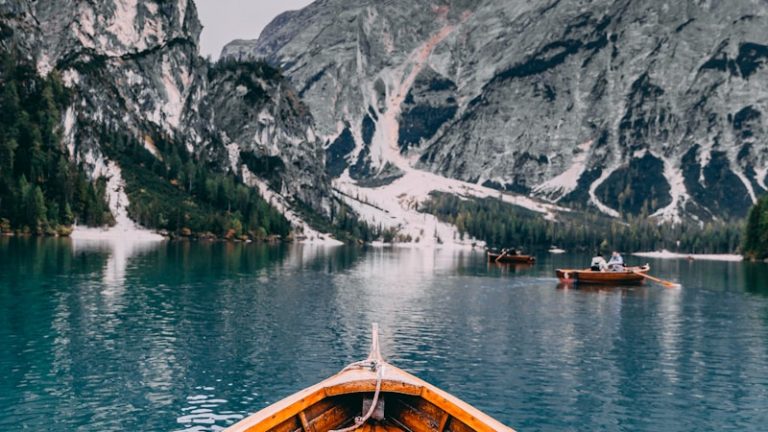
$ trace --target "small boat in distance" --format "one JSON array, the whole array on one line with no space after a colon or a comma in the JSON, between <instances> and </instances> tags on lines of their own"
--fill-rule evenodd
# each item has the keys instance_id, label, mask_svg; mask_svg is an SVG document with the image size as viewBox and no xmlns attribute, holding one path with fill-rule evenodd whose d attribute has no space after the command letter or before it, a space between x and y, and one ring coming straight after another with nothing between
<instances>
[{"instance_id":1,"label":"small boat in distance","mask_svg":"<svg viewBox=\"0 0 768 432\"><path fill-rule=\"evenodd\" d=\"M488 262L492 263L509 264L531 264L535 263L535 257L528 255L519 254L517 251L505 249L499 252L487 251Z\"/></svg>"},{"instance_id":2,"label":"small boat in distance","mask_svg":"<svg viewBox=\"0 0 768 432\"><path fill-rule=\"evenodd\" d=\"M370 355L367 359L350 365L337 374L315 385L298 392L246 418L226 429L227 432L370 432L447 431L466 432L510 432L514 431L468 404L430 384L387 363L379 353L378 328L374 323Z\"/></svg>"},{"instance_id":3,"label":"small boat in distance","mask_svg":"<svg viewBox=\"0 0 768 432\"><path fill-rule=\"evenodd\" d=\"M587 269L580 270L570 269L556 269L556 275L560 281L566 283L593 284L627 285L642 284L647 277L645 276L650 270L650 266L647 264L643 266L627 267L621 271L603 271Z\"/></svg>"}]
</instances>

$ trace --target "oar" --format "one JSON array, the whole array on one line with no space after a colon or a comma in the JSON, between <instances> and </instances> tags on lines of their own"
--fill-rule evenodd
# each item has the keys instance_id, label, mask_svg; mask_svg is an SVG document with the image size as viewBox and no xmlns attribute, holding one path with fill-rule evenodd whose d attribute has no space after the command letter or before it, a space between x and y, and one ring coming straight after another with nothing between
<instances>
[{"instance_id":1,"label":"oar","mask_svg":"<svg viewBox=\"0 0 768 432\"><path fill-rule=\"evenodd\" d=\"M498 262L501 258L507 255L508 250L504 250L494 261L494 262Z\"/></svg>"},{"instance_id":2,"label":"oar","mask_svg":"<svg viewBox=\"0 0 768 432\"><path fill-rule=\"evenodd\" d=\"M642 273L638 271L631 271L634 273L647 279L651 280L660 284L668 288L677 288L681 286L680 284L654 277L644 273Z\"/></svg>"},{"instance_id":3,"label":"oar","mask_svg":"<svg viewBox=\"0 0 768 432\"><path fill-rule=\"evenodd\" d=\"M565 278L562 280L566 280L569 281L573 280L572 275L574 273L580 271L582 271L582 269L557 269L560 271L564 274Z\"/></svg>"}]
</instances>

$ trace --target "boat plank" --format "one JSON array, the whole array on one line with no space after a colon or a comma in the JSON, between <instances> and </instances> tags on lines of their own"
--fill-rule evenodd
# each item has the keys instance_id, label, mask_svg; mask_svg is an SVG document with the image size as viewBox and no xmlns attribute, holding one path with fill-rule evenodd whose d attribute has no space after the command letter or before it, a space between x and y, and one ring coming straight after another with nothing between
<instances>
[{"instance_id":1,"label":"boat plank","mask_svg":"<svg viewBox=\"0 0 768 432\"><path fill-rule=\"evenodd\" d=\"M270 429L269 428L269 432L301 432L303 428L300 421L296 416L292 416L276 426Z\"/></svg>"},{"instance_id":2,"label":"boat plank","mask_svg":"<svg viewBox=\"0 0 768 432\"><path fill-rule=\"evenodd\" d=\"M465 424L460 421L456 420L455 418L451 418L447 425L446 424L445 432L475 432L474 430Z\"/></svg>"},{"instance_id":3,"label":"boat plank","mask_svg":"<svg viewBox=\"0 0 768 432\"><path fill-rule=\"evenodd\" d=\"M383 424L367 424L355 430L355 432L405 432L405 430L395 425L385 423Z\"/></svg>"},{"instance_id":4,"label":"boat plank","mask_svg":"<svg viewBox=\"0 0 768 432\"><path fill-rule=\"evenodd\" d=\"M421 398L411 397L406 396L391 400L390 410L390 414L399 420L402 424L416 432L425 431L434 431L439 425L441 417L446 413L433 404Z\"/></svg>"},{"instance_id":5,"label":"boat plank","mask_svg":"<svg viewBox=\"0 0 768 432\"><path fill-rule=\"evenodd\" d=\"M296 424L297 430L301 430L301 424L296 414L305 410L309 407L324 399L325 395L322 388L310 388L280 402L286 406L282 409L276 409L272 415L257 422L252 416L227 429L234 431L263 432L269 431L280 432L292 430L293 429L276 429L284 424Z\"/></svg>"},{"instance_id":6,"label":"boat plank","mask_svg":"<svg viewBox=\"0 0 768 432\"><path fill-rule=\"evenodd\" d=\"M340 403L346 403L346 401L338 400L335 398L326 398L308 407L303 411L306 415L308 421L311 422L335 406Z\"/></svg>"},{"instance_id":7,"label":"boat plank","mask_svg":"<svg viewBox=\"0 0 768 432\"><path fill-rule=\"evenodd\" d=\"M299 418L301 422L302 428L304 432L315 432L314 429L309 423L305 411L303 411L299 413Z\"/></svg>"},{"instance_id":8,"label":"boat plank","mask_svg":"<svg viewBox=\"0 0 768 432\"><path fill-rule=\"evenodd\" d=\"M436 423L414 408L400 401L388 414L409 430L413 432L432 432L436 429L432 426L437 424Z\"/></svg>"},{"instance_id":9,"label":"boat plank","mask_svg":"<svg viewBox=\"0 0 768 432\"><path fill-rule=\"evenodd\" d=\"M359 413L355 412L353 408L346 405L336 405L326 411L311 421L310 421L309 426L317 431L325 431L339 427Z\"/></svg>"},{"instance_id":10,"label":"boat plank","mask_svg":"<svg viewBox=\"0 0 768 432\"><path fill-rule=\"evenodd\" d=\"M445 412L443 412L443 414L440 420L439 426L438 427L437 432L444 432L445 429L447 424L450 419L451 418L449 414Z\"/></svg>"}]
</instances>

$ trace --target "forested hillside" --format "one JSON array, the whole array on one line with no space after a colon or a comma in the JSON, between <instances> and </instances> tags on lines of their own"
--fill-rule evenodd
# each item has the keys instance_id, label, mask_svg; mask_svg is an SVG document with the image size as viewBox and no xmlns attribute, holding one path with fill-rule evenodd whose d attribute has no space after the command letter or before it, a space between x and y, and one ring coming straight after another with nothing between
<instances>
[{"instance_id":1,"label":"forested hillside","mask_svg":"<svg viewBox=\"0 0 768 432\"><path fill-rule=\"evenodd\" d=\"M0 52L0 83L2 90L0 101L0 216L3 231L17 230L41 234L67 234L71 225L76 222L93 226L111 224L112 216L105 200L104 181L90 182L82 168L70 161L68 150L62 145L61 132L62 114L69 101L70 95L57 74L53 73L44 78L39 77L31 65L19 61L13 52Z\"/></svg>"}]
</instances>

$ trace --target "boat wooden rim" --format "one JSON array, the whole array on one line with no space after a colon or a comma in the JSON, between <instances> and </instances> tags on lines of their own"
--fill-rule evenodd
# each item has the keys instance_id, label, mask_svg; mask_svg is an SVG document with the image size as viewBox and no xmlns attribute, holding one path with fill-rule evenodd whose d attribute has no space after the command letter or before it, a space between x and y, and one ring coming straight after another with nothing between
<instances>
[{"instance_id":1,"label":"boat wooden rim","mask_svg":"<svg viewBox=\"0 0 768 432\"><path fill-rule=\"evenodd\" d=\"M431 418L421 427L405 424L409 421L416 422L415 413L410 412L399 420L393 419L393 426L359 427L349 426L350 420L343 421L345 429L359 431L389 431L430 430L442 431L513 432L513 430L465 402L450 394L384 361L378 351L378 338L375 325L371 353L366 360L351 364L335 375L319 383L298 392L254 414L227 428L226 432L273 432L281 431L304 432L326 432L343 425L334 424L334 415L339 423L338 410L330 409L326 413L333 411L333 414L316 416L318 409L312 409L329 399L345 395L363 394L369 396L376 393L379 385L382 398L387 397L386 403L399 397L412 397L426 402L425 406L437 408L433 413L439 413L439 418ZM434 422L434 428L429 427L429 422Z\"/></svg>"}]
</instances>

